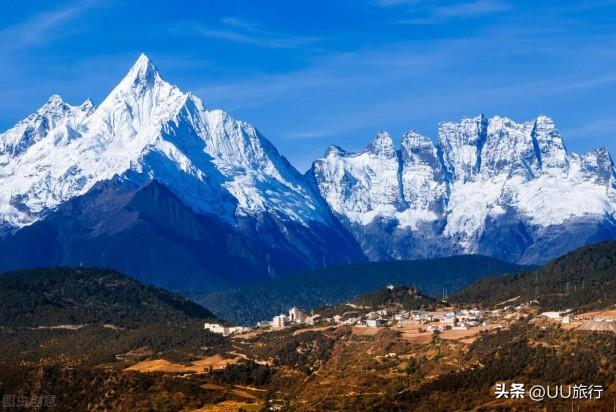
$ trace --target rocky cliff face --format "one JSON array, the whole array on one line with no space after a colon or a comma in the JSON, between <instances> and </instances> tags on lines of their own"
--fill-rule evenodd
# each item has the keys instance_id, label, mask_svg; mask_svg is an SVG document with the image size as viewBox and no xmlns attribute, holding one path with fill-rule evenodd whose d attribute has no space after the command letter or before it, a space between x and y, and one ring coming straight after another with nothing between
<instances>
[{"instance_id":1,"label":"rocky cliff face","mask_svg":"<svg viewBox=\"0 0 616 412\"><path fill-rule=\"evenodd\" d=\"M349 153L337 148L330 148L323 159L316 160L308 174L332 209L356 237L369 257L376 260L438 256L463 253L480 253L523 263L537 263L544 262L576 247L587 243L616 237L614 218L616 207L616 181L613 161L605 149L599 149L583 155L568 153L559 132L550 118L542 116L530 122L518 123L503 117L487 118L481 116L440 124L438 146L434 145L431 140L412 131L405 134L397 151L389 136L382 131L366 149L358 153ZM374 147L387 148L377 152Z\"/></svg>"}]
</instances>

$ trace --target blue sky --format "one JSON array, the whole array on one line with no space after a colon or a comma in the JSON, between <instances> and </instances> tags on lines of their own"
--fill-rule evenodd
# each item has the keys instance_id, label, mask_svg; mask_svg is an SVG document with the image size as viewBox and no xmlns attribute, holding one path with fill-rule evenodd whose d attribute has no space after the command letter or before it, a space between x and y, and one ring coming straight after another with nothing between
<instances>
[{"instance_id":1,"label":"blue sky","mask_svg":"<svg viewBox=\"0 0 616 412\"><path fill-rule=\"evenodd\" d=\"M129 68L140 52L148 53L167 80L200 96L209 108L222 108L236 117L254 123L302 172L333 143L353 151L364 147L376 132L387 129L397 141L405 130L414 129L435 139L439 122L477 114L504 115L522 122L543 113L554 118L570 150L581 152L604 145L616 155L616 1L553 1L472 0L450 1L428 0L303 1L146 1L89 0L77 2L16 2L0 0L0 130L6 129L44 103L55 92L76 105L89 96L98 104Z\"/></svg>"}]
</instances>

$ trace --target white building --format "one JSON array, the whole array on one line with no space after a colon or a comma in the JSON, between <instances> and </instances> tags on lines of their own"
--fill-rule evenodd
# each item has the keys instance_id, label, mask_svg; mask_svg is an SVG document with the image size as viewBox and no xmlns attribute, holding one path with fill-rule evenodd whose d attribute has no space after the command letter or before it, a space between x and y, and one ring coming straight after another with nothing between
<instances>
[{"instance_id":1,"label":"white building","mask_svg":"<svg viewBox=\"0 0 616 412\"><path fill-rule=\"evenodd\" d=\"M289 311L289 315L288 318L290 322L295 323L304 323L306 319L306 314L300 309L296 307L292 307Z\"/></svg>"},{"instance_id":2,"label":"white building","mask_svg":"<svg viewBox=\"0 0 616 412\"><path fill-rule=\"evenodd\" d=\"M549 319L556 320L561 320L561 313L563 312L549 311L548 312L544 312L540 314L541 317L545 317Z\"/></svg>"},{"instance_id":3,"label":"white building","mask_svg":"<svg viewBox=\"0 0 616 412\"><path fill-rule=\"evenodd\" d=\"M372 327L375 328L382 327L384 323L382 319L368 319L366 320L366 324L368 327Z\"/></svg>"},{"instance_id":4,"label":"white building","mask_svg":"<svg viewBox=\"0 0 616 412\"><path fill-rule=\"evenodd\" d=\"M215 323L204 323L204 329L209 331L213 333L220 334L224 336L228 336L234 334L244 332L249 330L249 328L240 326L228 326L222 325Z\"/></svg>"},{"instance_id":5,"label":"white building","mask_svg":"<svg viewBox=\"0 0 616 412\"><path fill-rule=\"evenodd\" d=\"M272 318L272 327L275 328L283 328L287 326L288 322L288 318L285 314L281 314Z\"/></svg>"},{"instance_id":6,"label":"white building","mask_svg":"<svg viewBox=\"0 0 616 412\"><path fill-rule=\"evenodd\" d=\"M457 323L457 319L454 317L446 317L445 319L444 317L443 324L444 322L446 326L454 327Z\"/></svg>"}]
</instances>

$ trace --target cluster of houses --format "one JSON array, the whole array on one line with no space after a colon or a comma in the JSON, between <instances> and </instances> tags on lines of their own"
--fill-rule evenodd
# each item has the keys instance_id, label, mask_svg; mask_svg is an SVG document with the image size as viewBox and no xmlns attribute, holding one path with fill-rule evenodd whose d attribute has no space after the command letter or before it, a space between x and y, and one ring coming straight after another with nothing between
<instances>
[{"instance_id":1,"label":"cluster of houses","mask_svg":"<svg viewBox=\"0 0 616 412\"><path fill-rule=\"evenodd\" d=\"M342 320L339 318L333 320L337 323L348 325L361 325L372 328L388 326L396 326L403 327L410 322L425 324L428 331L441 331L449 329L466 329L486 323L484 312L478 309L463 309L458 311L438 312L430 312L422 310L400 311L394 311L386 309L382 309L368 313L362 317L352 317Z\"/></svg>"},{"instance_id":2,"label":"cluster of houses","mask_svg":"<svg viewBox=\"0 0 616 412\"><path fill-rule=\"evenodd\" d=\"M268 328L281 329L294 324L311 324L313 319L305 314L304 310L294 307L288 311L288 315L282 314L273 317L272 321L264 321L257 323L257 328ZM214 333L226 336L247 332L253 329L249 327L224 325L217 323L204 323L204 329Z\"/></svg>"},{"instance_id":3,"label":"cluster of houses","mask_svg":"<svg viewBox=\"0 0 616 412\"><path fill-rule=\"evenodd\" d=\"M279 314L270 321L264 321L257 323L257 328L281 329L289 326L302 324L311 325L319 321L341 325L364 326L369 328L392 327L403 327L420 324L425 325L425 331L464 330L482 325L487 325L496 320L519 318L528 316L526 309L530 308L537 301L531 301L517 306L512 305L485 312L479 309L463 309L451 311L401 310L384 309L372 311L362 315L355 311L356 316L348 317L337 315L332 318L322 318L318 315L308 316L302 309L295 307L290 308L287 314ZM231 326L214 323L204 323L204 329L225 336L246 332L252 330L252 328L241 326ZM543 312L538 316L566 324L572 321L571 310L562 311ZM347 304L355 309L359 307ZM352 315L353 311L346 314Z\"/></svg>"}]
</instances>

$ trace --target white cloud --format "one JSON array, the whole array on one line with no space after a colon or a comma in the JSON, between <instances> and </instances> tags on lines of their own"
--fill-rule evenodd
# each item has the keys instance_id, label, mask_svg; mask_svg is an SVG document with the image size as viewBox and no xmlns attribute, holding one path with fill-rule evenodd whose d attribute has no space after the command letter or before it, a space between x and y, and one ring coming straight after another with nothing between
<instances>
[{"instance_id":1,"label":"white cloud","mask_svg":"<svg viewBox=\"0 0 616 412\"><path fill-rule=\"evenodd\" d=\"M174 30L180 32L185 32L204 37L219 39L231 42L249 44L266 48L294 48L318 41L318 38L303 36L298 36L268 31L261 28L257 25L243 21L234 17L227 17L222 19L220 27L212 27L200 24L190 23L186 23L175 26Z\"/></svg>"},{"instance_id":2,"label":"white cloud","mask_svg":"<svg viewBox=\"0 0 616 412\"><path fill-rule=\"evenodd\" d=\"M471 0L451 2L447 2L440 0L376 0L373 4L383 7L391 7L398 6L405 7L406 11L406 17L399 18L398 23L407 24L432 24L441 23L454 18L473 18L496 13L508 11L512 9L511 5L503 0Z\"/></svg>"},{"instance_id":3,"label":"white cloud","mask_svg":"<svg viewBox=\"0 0 616 412\"><path fill-rule=\"evenodd\" d=\"M44 44L54 39L65 35L69 30L59 29L69 22L75 19L96 5L97 1L85 1L75 5L55 10L41 12L20 23L5 28L0 31L0 51L6 52L23 48Z\"/></svg>"}]
</instances>

